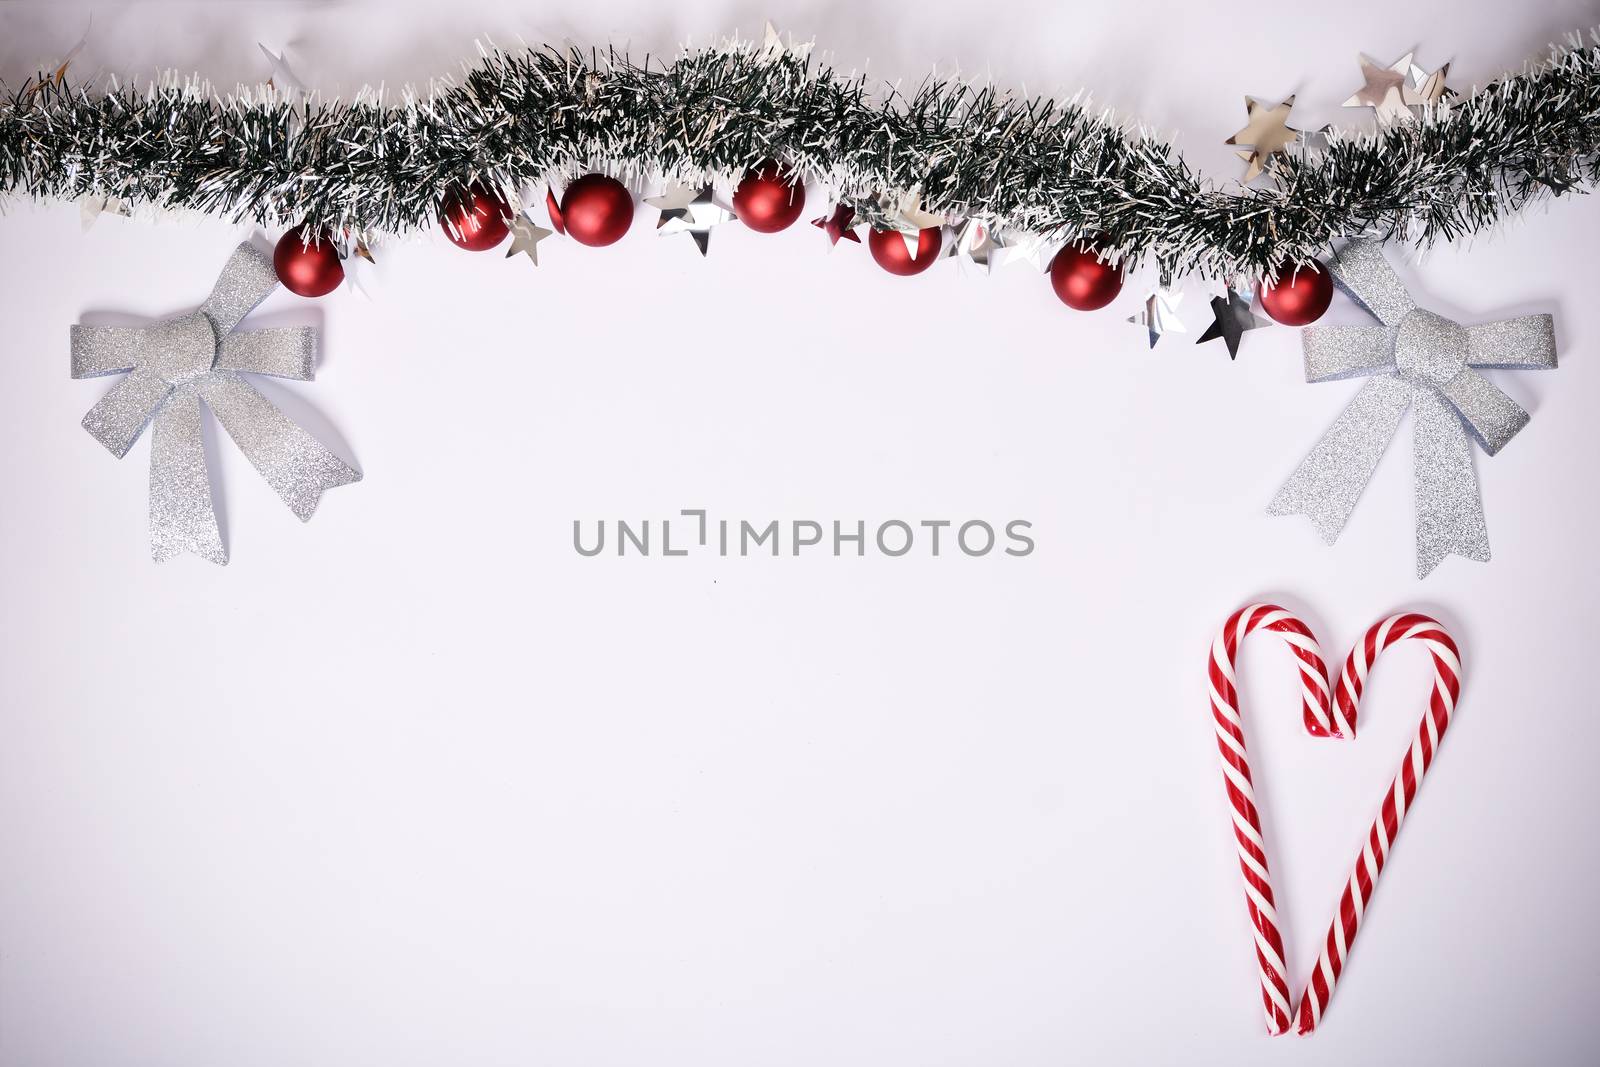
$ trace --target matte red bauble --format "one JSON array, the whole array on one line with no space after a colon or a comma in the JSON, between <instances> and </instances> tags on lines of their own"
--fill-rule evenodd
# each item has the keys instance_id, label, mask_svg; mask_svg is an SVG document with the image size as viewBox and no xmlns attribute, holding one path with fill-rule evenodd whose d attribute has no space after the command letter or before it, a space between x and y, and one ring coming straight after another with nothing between
<instances>
[{"instance_id":1,"label":"matte red bauble","mask_svg":"<svg viewBox=\"0 0 1600 1067\"><path fill-rule=\"evenodd\" d=\"M581 243L592 246L606 246L620 240L630 228L634 214L633 198L625 186L614 178L598 174L588 174L571 183L565 190L559 210L566 233Z\"/></svg>"},{"instance_id":2,"label":"matte red bauble","mask_svg":"<svg viewBox=\"0 0 1600 1067\"><path fill-rule=\"evenodd\" d=\"M1319 262L1314 261L1297 268L1284 268L1270 283L1261 287L1259 294L1262 306L1275 321L1288 326L1305 326L1319 319L1329 307L1333 296L1334 285L1330 271Z\"/></svg>"},{"instance_id":3,"label":"matte red bauble","mask_svg":"<svg viewBox=\"0 0 1600 1067\"><path fill-rule=\"evenodd\" d=\"M1119 293L1123 284L1123 275L1119 266L1101 260L1093 249L1085 250L1068 244L1057 254L1050 267L1051 284L1058 298L1070 307L1082 311L1092 311L1107 306Z\"/></svg>"},{"instance_id":4,"label":"matte red bauble","mask_svg":"<svg viewBox=\"0 0 1600 1067\"><path fill-rule=\"evenodd\" d=\"M763 233L778 232L792 225L802 214L805 206L805 191L801 184L786 180L777 164L770 162L748 172L738 186L733 197L733 208L740 221L752 230Z\"/></svg>"},{"instance_id":5,"label":"matte red bauble","mask_svg":"<svg viewBox=\"0 0 1600 1067\"><path fill-rule=\"evenodd\" d=\"M868 236L869 249L874 260L889 273L901 276L912 276L925 271L936 261L942 242L940 227L929 227L919 230L916 254L912 256L901 233L896 230L872 229Z\"/></svg>"},{"instance_id":6,"label":"matte red bauble","mask_svg":"<svg viewBox=\"0 0 1600 1067\"><path fill-rule=\"evenodd\" d=\"M273 262L276 275L285 288L302 297L314 298L323 296L337 288L344 281L345 273L339 256L325 231L317 231L308 237L306 226L302 224L291 229L281 237L275 248Z\"/></svg>"},{"instance_id":7,"label":"matte red bauble","mask_svg":"<svg viewBox=\"0 0 1600 1067\"><path fill-rule=\"evenodd\" d=\"M465 193L447 199L441 212L440 218L447 237L459 247L472 251L485 251L493 248L502 242L509 233L508 219L512 213L510 206L497 194L481 186L475 185Z\"/></svg>"},{"instance_id":8,"label":"matte red bauble","mask_svg":"<svg viewBox=\"0 0 1600 1067\"><path fill-rule=\"evenodd\" d=\"M552 189L547 186L547 209L552 227L556 233L565 235L566 231L562 217L560 205Z\"/></svg>"}]
</instances>

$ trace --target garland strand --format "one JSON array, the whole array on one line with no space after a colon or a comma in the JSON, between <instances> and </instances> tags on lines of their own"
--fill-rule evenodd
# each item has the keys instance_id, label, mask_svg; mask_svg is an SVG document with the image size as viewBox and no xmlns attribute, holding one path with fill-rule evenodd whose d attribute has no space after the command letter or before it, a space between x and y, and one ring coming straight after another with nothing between
<instances>
[{"instance_id":1,"label":"garland strand","mask_svg":"<svg viewBox=\"0 0 1600 1067\"><path fill-rule=\"evenodd\" d=\"M1537 199L1600 180L1600 34L1593 33L1460 101L1428 109L1416 121L1362 133L1330 132L1325 146L1271 159L1272 187L1218 189L1194 173L1170 145L1077 100L1021 99L958 79L928 79L912 93L870 97L867 83L789 52L741 42L684 52L668 63L572 50L490 51L464 77L388 103L368 89L349 101L292 98L269 87L223 95L194 80L165 77L142 91L109 82L101 92L44 74L0 100L0 192L46 198L113 197L136 205L193 210L271 227L306 223L363 238L433 225L443 201L480 181L510 193L593 169L627 179L655 177L691 182L777 160L802 179L825 182L867 222L884 222L880 196L918 193L929 210L981 221L999 233L1032 232L1087 240L1130 264L1153 260L1163 279L1258 277L1327 252L1334 239L1365 234L1421 247L1485 230Z\"/></svg>"}]
</instances>

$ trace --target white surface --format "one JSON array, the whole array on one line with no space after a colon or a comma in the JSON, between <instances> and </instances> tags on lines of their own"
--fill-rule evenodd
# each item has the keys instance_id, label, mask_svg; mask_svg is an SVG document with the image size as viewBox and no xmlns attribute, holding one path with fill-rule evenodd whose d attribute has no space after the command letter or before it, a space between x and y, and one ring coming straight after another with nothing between
<instances>
[{"instance_id":1,"label":"white surface","mask_svg":"<svg viewBox=\"0 0 1600 1067\"><path fill-rule=\"evenodd\" d=\"M1357 388L1302 383L1295 331L1252 333L1234 366L1220 346L1197 347L1203 294L1183 305L1191 333L1145 353L1132 326L1136 284L1106 313L1074 316L1021 268L984 282L945 269L902 281L801 225L778 237L719 231L709 260L641 225L615 250L546 243L543 267L457 252L436 235L388 250L375 300L272 298L256 323L320 322L325 355L315 384L267 386L274 399L366 471L299 525L225 438L210 442L232 564L150 564L145 537L147 437L119 464L77 426L106 384L68 379L67 326L88 314L163 315L194 306L241 232L214 222L103 221L81 236L75 207L13 206L0 221L4 388L0 496L0 1063L10 1064L862 1064L1593 1062L1599 723L1590 683L1595 567L1600 211L1584 198L1402 271L1425 305L1468 322L1539 310L1556 313L1561 370L1492 375L1535 419L1500 457L1478 460L1496 560L1413 579L1407 429L1333 550L1304 521L1263 515L1273 490ZM256 4L98 6L84 67L197 69L226 83L264 76L256 40L287 47L300 77L325 89L450 71L481 33L659 48L772 18L880 75L914 80L936 61L1052 93L1086 85L1179 138L1193 160L1222 169L1244 94L1301 93L1300 126L1338 118L1361 51L1457 62L1455 85L1484 80L1597 16L1588 2L1508 14L1493 0L1298 5L1285 17L1178 2L1121 4L1095 16L1043 1L986 4L592 3L551 12L472 5ZM1407 605L1436 613L1460 638L1468 672L1459 717L1395 853L1321 1034L1266 1040L1202 680L1208 640L1232 607L1265 595L1303 612L1335 658L1380 614ZM1246 654L1244 693L1297 989L1426 687L1422 652L1393 653L1379 668L1354 746L1301 737L1288 655L1264 642ZM1029 558L580 559L570 546L572 520L659 518L693 506L730 519L1031 519L1039 549ZM78 39L88 7L10 3L0 9L0 71L11 81Z\"/></svg>"}]
</instances>

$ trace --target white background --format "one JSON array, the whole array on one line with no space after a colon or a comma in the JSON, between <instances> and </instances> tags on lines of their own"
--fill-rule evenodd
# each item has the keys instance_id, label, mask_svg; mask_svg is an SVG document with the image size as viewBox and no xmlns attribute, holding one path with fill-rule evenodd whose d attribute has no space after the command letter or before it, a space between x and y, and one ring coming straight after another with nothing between
<instances>
[{"instance_id":1,"label":"white background","mask_svg":"<svg viewBox=\"0 0 1600 1067\"><path fill-rule=\"evenodd\" d=\"M1265 502L1357 387L1303 383L1295 330L1253 332L1233 365L1220 345L1196 346L1208 295L1195 286L1182 310L1190 331L1147 352L1131 325L1140 278L1105 313L1071 314L1027 268L964 278L949 264L904 281L803 225L774 238L721 229L703 262L686 239L656 240L649 210L615 249L546 242L540 266L454 250L436 233L385 248L371 301L345 290L317 304L278 293L252 321L324 328L317 382L264 385L273 400L366 472L300 525L222 434L209 442L231 564L150 563L145 534L148 438L117 463L77 423L108 385L68 378L67 326L89 315L161 316L193 308L244 231L211 220L103 220L83 235L75 205L8 204L0 229L0 1063L11 1064L1043 1065L1076 1062L1593 1062L1590 1016L1600 986L1594 620L1600 210L1578 197L1400 270L1424 305L1468 323L1542 310L1556 314L1560 370L1490 375L1535 418L1498 458L1477 457L1496 560L1414 578L1407 427L1333 550L1301 519L1268 519ZM1297 126L1368 120L1336 106L1358 85L1357 52L1453 62L1452 85L1481 83L1600 16L1595 4L1440 0L1249 7L1141 0L1084 12L1056 3L600 3L554 5L317 3L94 5L94 33L74 72L192 69L227 85L266 77L256 41L283 48L302 79L329 92L453 71L481 35L662 49L773 19L853 67L912 82L937 64L1050 94L1077 90L1146 119L1219 179L1238 172L1221 140L1243 124L1242 96L1300 93ZM1386 874L1322 1031L1310 1040L1262 1037L1257 981L1202 681L1208 641L1229 610L1267 596L1302 612L1336 659L1380 615L1405 606L1433 612L1456 632L1467 669L1458 719ZM1263 638L1246 652L1243 691L1297 990L1427 686L1423 652L1394 652L1378 670L1354 745L1302 737L1289 656ZM1032 557L581 559L570 546L572 520L663 518L696 506L729 519L1030 519L1039 545ZM0 71L11 86L80 37L90 6L0 4ZM1361 320L1341 296L1328 321Z\"/></svg>"}]
</instances>

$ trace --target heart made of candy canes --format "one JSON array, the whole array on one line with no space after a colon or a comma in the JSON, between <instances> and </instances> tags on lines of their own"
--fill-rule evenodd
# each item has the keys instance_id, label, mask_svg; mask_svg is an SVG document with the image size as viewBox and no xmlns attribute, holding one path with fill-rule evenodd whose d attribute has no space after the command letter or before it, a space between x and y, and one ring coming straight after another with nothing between
<instances>
[{"instance_id":1,"label":"heart made of candy canes","mask_svg":"<svg viewBox=\"0 0 1600 1067\"><path fill-rule=\"evenodd\" d=\"M1350 653L1334 688L1330 688L1326 663L1311 631L1296 617L1277 605L1256 603L1232 614L1213 643L1208 669L1211 706L1259 967L1262 998L1269 1035L1286 1033L1297 1016L1300 1034L1312 1033L1320 1024L1400 825L1450 723L1460 690L1461 664L1455 641L1438 621L1417 613L1394 614L1373 625ZM1319 956L1296 1007L1290 999L1286 963L1259 809L1248 762L1234 671L1239 648L1246 636L1258 630L1274 631L1286 641L1301 672L1303 725L1315 736L1354 740L1359 701L1372 663L1383 649L1410 638L1426 646L1433 658L1434 680L1421 721L1355 861Z\"/></svg>"}]
</instances>

